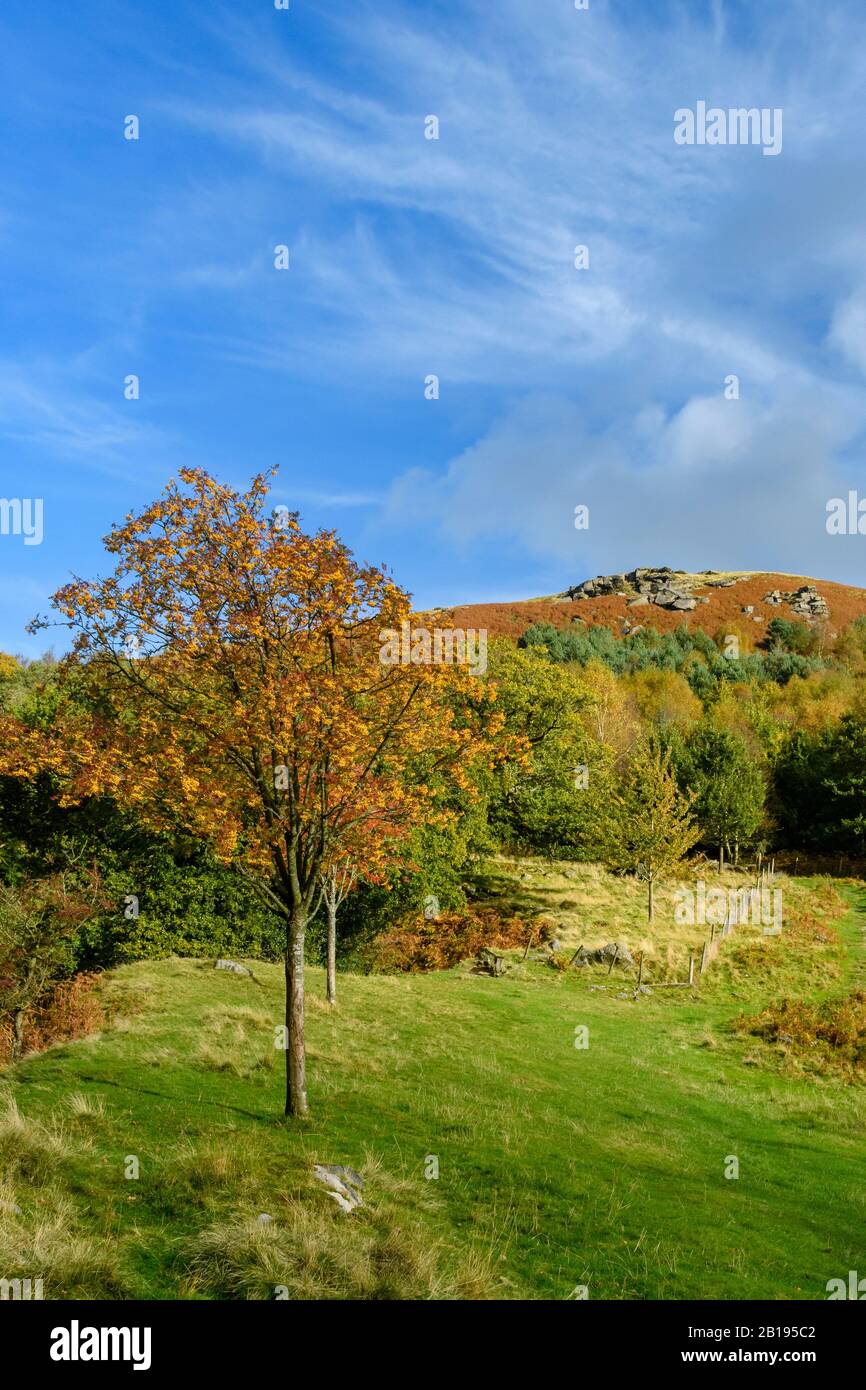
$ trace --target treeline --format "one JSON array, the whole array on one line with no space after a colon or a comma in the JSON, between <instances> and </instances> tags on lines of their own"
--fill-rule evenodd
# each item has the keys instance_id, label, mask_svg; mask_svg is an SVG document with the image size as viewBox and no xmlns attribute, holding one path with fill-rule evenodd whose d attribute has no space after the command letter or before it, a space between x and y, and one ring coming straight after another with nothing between
<instances>
[{"instance_id":1,"label":"treeline","mask_svg":"<svg viewBox=\"0 0 866 1390\"><path fill-rule=\"evenodd\" d=\"M851 628L838 653L826 649L821 631L803 622L778 618L770 620L765 650L748 650L753 635L735 625L722 637L715 639L699 628L691 629L682 623L673 633L664 633L647 626L619 637L604 625L558 629L546 622L531 625L518 641L523 648L544 648L554 662L585 665L598 660L619 676L650 670L681 672L694 693L701 699L711 699L721 684L772 683L783 686L794 677L804 677L823 670L847 669L854 656L856 670L862 669L866 640L866 621L859 619Z\"/></svg>"},{"instance_id":2,"label":"treeline","mask_svg":"<svg viewBox=\"0 0 866 1390\"><path fill-rule=\"evenodd\" d=\"M762 676L737 682L729 678L733 666L704 633L637 636L616 667L605 658L611 634L597 628L591 659L576 660L574 642L594 635L565 633L562 648L540 643L535 628L519 648L504 640L492 643L487 681L495 685L505 735L524 750L474 774L471 785L450 790L451 819L414 829L373 883L361 878L341 908L339 959L363 966L375 938L433 902L442 913L461 909L474 864L500 850L585 860L611 860L612 828L639 755L653 745L690 806L700 849L724 859L789 847L806 851L866 853L866 711L860 701L862 677L825 665L776 683L765 672L773 653L749 657ZM234 869L218 860L203 840L151 831L109 796L62 806L56 777L42 771L30 780L0 776L0 880L9 886L44 880L55 874L97 871L102 889L98 907L74 934L67 948L68 971L105 967L146 957L234 955L278 959L284 949L278 923ZM0 663L0 707L37 722L51 719L55 668L49 660ZM684 658L713 648L724 674L725 688L701 699L682 668ZM325 949L324 914L310 928L308 955L322 961Z\"/></svg>"}]
</instances>

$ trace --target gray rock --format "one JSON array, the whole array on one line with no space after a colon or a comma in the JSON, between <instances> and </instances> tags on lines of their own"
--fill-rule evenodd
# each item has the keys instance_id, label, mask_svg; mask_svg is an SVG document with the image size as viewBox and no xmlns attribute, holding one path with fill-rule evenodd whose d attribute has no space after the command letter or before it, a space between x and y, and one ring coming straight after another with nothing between
<instances>
[{"instance_id":1,"label":"gray rock","mask_svg":"<svg viewBox=\"0 0 866 1390\"><path fill-rule=\"evenodd\" d=\"M615 956L617 966L631 969L634 965L634 961L626 946L622 943L608 942L605 946L589 950L584 947L578 953L574 960L574 965L581 966L592 964L610 964Z\"/></svg>"},{"instance_id":2,"label":"gray rock","mask_svg":"<svg viewBox=\"0 0 866 1390\"><path fill-rule=\"evenodd\" d=\"M677 599L669 605L672 610L679 611L690 611L695 609L697 605L696 599L682 597Z\"/></svg>"},{"instance_id":3,"label":"gray rock","mask_svg":"<svg viewBox=\"0 0 866 1390\"><path fill-rule=\"evenodd\" d=\"M252 972L245 967L234 961L222 959L218 959L215 964L215 969L222 970L241 975L251 975Z\"/></svg>"},{"instance_id":4,"label":"gray rock","mask_svg":"<svg viewBox=\"0 0 866 1390\"><path fill-rule=\"evenodd\" d=\"M353 1169L342 1165L314 1165L313 1175L328 1191L328 1195L332 1197L343 1211L350 1212L364 1203L361 1193L364 1187L364 1178Z\"/></svg>"},{"instance_id":5,"label":"gray rock","mask_svg":"<svg viewBox=\"0 0 866 1390\"><path fill-rule=\"evenodd\" d=\"M473 973L491 975L495 977L501 977L505 972L508 964L502 955L488 947L482 947L475 959ZM544 952L545 958L548 953Z\"/></svg>"},{"instance_id":6,"label":"gray rock","mask_svg":"<svg viewBox=\"0 0 866 1390\"><path fill-rule=\"evenodd\" d=\"M641 593L636 597L629 599L627 605L629 607L647 606L649 603L649 597L645 594Z\"/></svg>"}]
</instances>

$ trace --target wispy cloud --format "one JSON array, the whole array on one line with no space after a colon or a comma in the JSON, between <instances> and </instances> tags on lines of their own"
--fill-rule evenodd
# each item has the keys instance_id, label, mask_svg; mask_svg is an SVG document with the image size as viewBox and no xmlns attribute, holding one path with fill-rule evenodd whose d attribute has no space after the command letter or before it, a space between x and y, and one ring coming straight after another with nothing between
<instances>
[{"instance_id":1,"label":"wispy cloud","mask_svg":"<svg viewBox=\"0 0 866 1390\"><path fill-rule=\"evenodd\" d=\"M47 359L25 365L0 362L0 437L44 452L47 457L70 460L83 469L129 478L140 476L143 463L167 443L168 432L134 418L138 402L128 402L125 408L111 405L74 381L61 363ZM112 381L113 390L122 397L122 381ZM14 466L8 460L3 469L7 479ZM29 474L30 462L20 464Z\"/></svg>"}]
</instances>

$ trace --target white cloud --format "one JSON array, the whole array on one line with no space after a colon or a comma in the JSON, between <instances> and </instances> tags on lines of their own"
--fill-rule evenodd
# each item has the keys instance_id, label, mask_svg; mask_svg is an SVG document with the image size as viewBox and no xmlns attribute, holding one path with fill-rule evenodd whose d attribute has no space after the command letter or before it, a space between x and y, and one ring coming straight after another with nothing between
<instances>
[{"instance_id":1,"label":"white cloud","mask_svg":"<svg viewBox=\"0 0 866 1390\"><path fill-rule=\"evenodd\" d=\"M476 443L453 460L442 478L412 469L395 481L386 507L385 524L419 524L425 519L438 538L461 551L497 538L503 549L516 546L542 559L558 558L566 575L654 562L697 568L735 566L803 571L805 554L820 555L827 574L859 563L851 553L845 554L824 529L826 500L857 482L837 460L866 428L866 395L842 392L831 395L814 389L807 395L785 390L762 403L725 400L722 396L692 398L668 419L661 408L645 409L593 435L587 434L583 411L562 398L530 397L511 409ZM573 517L577 503L590 506L590 530L575 531Z\"/></svg>"}]
</instances>

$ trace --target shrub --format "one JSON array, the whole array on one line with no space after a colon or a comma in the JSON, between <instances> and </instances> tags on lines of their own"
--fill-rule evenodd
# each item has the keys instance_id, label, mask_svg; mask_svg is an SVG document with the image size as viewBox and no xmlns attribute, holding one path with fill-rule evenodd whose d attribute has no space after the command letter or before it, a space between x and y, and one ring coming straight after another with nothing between
<instances>
[{"instance_id":1,"label":"shrub","mask_svg":"<svg viewBox=\"0 0 866 1390\"><path fill-rule=\"evenodd\" d=\"M820 1066L834 1068L866 1078L866 991L856 990L846 996L816 1004L801 1000L784 999L771 1005L756 1016L738 1018L734 1027L772 1043L784 1043L797 1056L814 1058Z\"/></svg>"},{"instance_id":2,"label":"shrub","mask_svg":"<svg viewBox=\"0 0 866 1390\"><path fill-rule=\"evenodd\" d=\"M24 1028L24 1052L39 1052L57 1043L71 1041L98 1031L104 1026L106 1013L97 989L100 974L91 972L60 982L39 1001L30 1013ZM0 1063L9 1062L12 1056L12 1027L7 1023L0 1027Z\"/></svg>"},{"instance_id":3,"label":"shrub","mask_svg":"<svg viewBox=\"0 0 866 1390\"><path fill-rule=\"evenodd\" d=\"M372 970L418 972L449 968L474 955L484 946L500 949L525 947L534 935L538 942L550 939L556 930L551 923L517 916L505 917L491 907L446 914L433 921L422 916L408 918L397 928L378 937L369 948L367 964Z\"/></svg>"}]
</instances>

